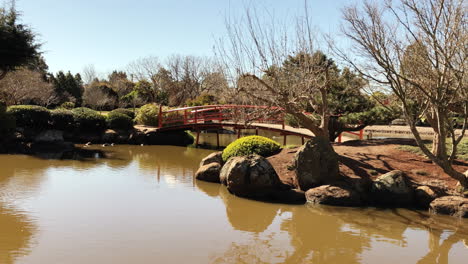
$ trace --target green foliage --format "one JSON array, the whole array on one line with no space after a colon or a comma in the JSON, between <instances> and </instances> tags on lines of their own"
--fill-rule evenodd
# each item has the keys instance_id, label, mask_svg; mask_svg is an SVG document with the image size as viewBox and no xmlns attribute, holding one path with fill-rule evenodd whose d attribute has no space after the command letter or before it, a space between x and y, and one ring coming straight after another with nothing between
<instances>
[{"instance_id":1,"label":"green foliage","mask_svg":"<svg viewBox=\"0 0 468 264\"><path fill-rule=\"evenodd\" d=\"M159 107L153 104L147 104L143 106L142 106L137 113L135 120L136 120L136 123L144 125L153 126L158 126L159 124L159 120L158 116L159 112Z\"/></svg>"},{"instance_id":2,"label":"green foliage","mask_svg":"<svg viewBox=\"0 0 468 264\"><path fill-rule=\"evenodd\" d=\"M284 117L285 124L293 127L298 128L300 127L300 123L298 119L292 115L290 114L286 114Z\"/></svg>"},{"instance_id":3,"label":"green foliage","mask_svg":"<svg viewBox=\"0 0 468 264\"><path fill-rule=\"evenodd\" d=\"M31 105L17 105L15 106L10 106L6 112L10 114L14 117L16 121L16 125L19 127L34 129L42 129L47 128L50 118L50 111L44 107Z\"/></svg>"},{"instance_id":4,"label":"green foliage","mask_svg":"<svg viewBox=\"0 0 468 264\"><path fill-rule=\"evenodd\" d=\"M385 125L390 123L390 121L400 116L398 109L388 108L381 106L375 106L367 111L363 112L350 113L339 118L340 122L352 124L366 124Z\"/></svg>"},{"instance_id":5,"label":"green foliage","mask_svg":"<svg viewBox=\"0 0 468 264\"><path fill-rule=\"evenodd\" d=\"M26 65L36 60L40 54L38 50L41 44L37 44L35 40L36 35L29 27L23 24L18 24L18 13L15 9L14 3L12 3L9 9L0 7L0 79L2 79L2 75L20 66Z\"/></svg>"},{"instance_id":6,"label":"green foliage","mask_svg":"<svg viewBox=\"0 0 468 264\"><path fill-rule=\"evenodd\" d=\"M266 157L274 154L278 152L281 148L280 144L268 138L260 136L247 136L242 138L238 139L227 146L224 150L222 156L223 160L226 161L232 157L239 156L243 156L253 154L257 154Z\"/></svg>"},{"instance_id":7,"label":"green foliage","mask_svg":"<svg viewBox=\"0 0 468 264\"><path fill-rule=\"evenodd\" d=\"M107 123L109 128L116 129L120 129L127 130L132 128L133 126L133 121L131 117L121 112L115 110L110 112L107 116Z\"/></svg>"},{"instance_id":8,"label":"green foliage","mask_svg":"<svg viewBox=\"0 0 468 264\"><path fill-rule=\"evenodd\" d=\"M74 125L74 116L72 111L63 108L61 109L56 109L51 111L51 124L52 128L59 130L69 130L73 129Z\"/></svg>"},{"instance_id":9,"label":"green foliage","mask_svg":"<svg viewBox=\"0 0 468 264\"><path fill-rule=\"evenodd\" d=\"M184 103L188 106L201 106L206 105L217 104L218 102L216 99L214 95L207 94L203 94L193 99L189 99Z\"/></svg>"},{"instance_id":10,"label":"green foliage","mask_svg":"<svg viewBox=\"0 0 468 264\"><path fill-rule=\"evenodd\" d=\"M14 117L10 114L6 113L6 105L1 100L0 102L0 136L2 136L2 137L12 132L13 132L14 128L15 128L15 121Z\"/></svg>"},{"instance_id":11,"label":"green foliage","mask_svg":"<svg viewBox=\"0 0 468 264\"><path fill-rule=\"evenodd\" d=\"M129 109L121 108L117 108L119 109L115 109L110 112L115 112L123 114L128 116L132 119L136 118L135 117L135 112L133 110Z\"/></svg>"},{"instance_id":12,"label":"green foliage","mask_svg":"<svg viewBox=\"0 0 468 264\"><path fill-rule=\"evenodd\" d=\"M76 105L81 105L82 103L83 91L84 93L83 83L80 74L76 74L73 76L69 70L66 74L62 71L59 71L55 76L53 75L51 76L51 80L54 85L55 91L60 96L62 103L64 99L68 101L70 96L72 100L76 101Z\"/></svg>"},{"instance_id":13,"label":"green foliage","mask_svg":"<svg viewBox=\"0 0 468 264\"><path fill-rule=\"evenodd\" d=\"M94 110L83 107L79 107L81 108L76 108L72 110L75 126L79 131L86 132L98 132L103 131L106 127L106 121L105 117L98 112Z\"/></svg>"},{"instance_id":14,"label":"green foliage","mask_svg":"<svg viewBox=\"0 0 468 264\"><path fill-rule=\"evenodd\" d=\"M66 109L70 110L74 108L75 108L75 103L73 102L64 102L64 103L60 105L60 107Z\"/></svg>"}]
</instances>

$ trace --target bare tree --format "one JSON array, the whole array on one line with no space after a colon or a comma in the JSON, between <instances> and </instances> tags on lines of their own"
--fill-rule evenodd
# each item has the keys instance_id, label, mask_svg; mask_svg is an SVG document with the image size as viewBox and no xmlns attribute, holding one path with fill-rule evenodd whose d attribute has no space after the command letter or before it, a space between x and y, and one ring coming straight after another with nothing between
<instances>
[{"instance_id":1,"label":"bare tree","mask_svg":"<svg viewBox=\"0 0 468 264\"><path fill-rule=\"evenodd\" d=\"M44 106L48 106L57 102L59 98L55 92L53 85L45 81L41 73L24 68L22 68L15 71L7 73L4 79L0 80L0 98L4 100L9 105L36 103Z\"/></svg>"},{"instance_id":2,"label":"bare tree","mask_svg":"<svg viewBox=\"0 0 468 264\"><path fill-rule=\"evenodd\" d=\"M83 81L85 85L89 85L92 82L97 78L98 78L98 75L93 64L89 64L84 67L82 71Z\"/></svg>"},{"instance_id":3,"label":"bare tree","mask_svg":"<svg viewBox=\"0 0 468 264\"><path fill-rule=\"evenodd\" d=\"M455 170L452 165L457 153L457 147L464 135L467 127L468 116L467 53L468 46L467 23L467 6L464 0L401 0L397 1L374 2L366 1L362 7L353 6L343 9L345 25L343 32L353 43L352 51L336 48L337 54L369 80L380 85L389 87L401 102L404 114L419 147L430 160L439 166L449 175L459 181L464 187L468 187L468 180L462 173ZM426 117L434 132L434 142L432 151L426 147L416 127L416 121L423 116ZM452 122L453 115L463 118L462 132L457 135ZM451 149L446 148L447 138L450 138Z\"/></svg>"},{"instance_id":4,"label":"bare tree","mask_svg":"<svg viewBox=\"0 0 468 264\"><path fill-rule=\"evenodd\" d=\"M328 127L330 118L327 96L332 80L333 62L321 53L317 51L314 40L317 35L312 26L308 11L307 1L304 1L304 16L296 17L292 23L279 23L269 15L252 8L246 8L245 16L237 20L228 19L226 23L228 35L227 41L220 41L217 49L218 57L225 66L232 84L236 86L238 92L246 94L248 98L259 104L278 107L299 120L303 126L311 131L318 137L329 139ZM291 24L296 25L292 29L286 26ZM285 63L289 63L289 70L285 67ZM305 110L309 110L310 114L306 114Z\"/></svg>"},{"instance_id":5,"label":"bare tree","mask_svg":"<svg viewBox=\"0 0 468 264\"><path fill-rule=\"evenodd\" d=\"M83 95L84 103L89 106L97 110L103 110L104 107L107 107L111 105L115 105L116 101L116 99L98 87L91 86L86 88Z\"/></svg>"}]
</instances>

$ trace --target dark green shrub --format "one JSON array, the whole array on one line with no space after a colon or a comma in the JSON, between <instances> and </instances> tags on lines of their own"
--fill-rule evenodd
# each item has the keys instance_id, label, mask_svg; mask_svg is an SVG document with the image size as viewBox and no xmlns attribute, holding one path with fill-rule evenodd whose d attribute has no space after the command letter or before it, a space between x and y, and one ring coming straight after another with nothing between
<instances>
[{"instance_id":1,"label":"dark green shrub","mask_svg":"<svg viewBox=\"0 0 468 264\"><path fill-rule=\"evenodd\" d=\"M79 131L86 132L98 132L102 131L106 129L106 121L105 117L98 112L94 110L83 107L79 107L81 108L76 108L72 110L75 126Z\"/></svg>"},{"instance_id":2,"label":"dark green shrub","mask_svg":"<svg viewBox=\"0 0 468 264\"><path fill-rule=\"evenodd\" d=\"M13 131L15 127L15 118L10 114L6 113L6 104L1 101L0 102L0 136L4 137L3 136L13 132Z\"/></svg>"},{"instance_id":3,"label":"dark green shrub","mask_svg":"<svg viewBox=\"0 0 468 264\"><path fill-rule=\"evenodd\" d=\"M293 127L298 128L300 127L300 122L297 118L290 114L286 114L284 117L285 124Z\"/></svg>"},{"instance_id":4,"label":"dark green shrub","mask_svg":"<svg viewBox=\"0 0 468 264\"><path fill-rule=\"evenodd\" d=\"M110 112L116 112L124 114L128 116L132 119L136 118L135 117L135 112L133 110L129 109L121 108L117 108L119 109L115 109Z\"/></svg>"},{"instance_id":5,"label":"dark green shrub","mask_svg":"<svg viewBox=\"0 0 468 264\"><path fill-rule=\"evenodd\" d=\"M65 103L61 104L60 108L68 109L70 110L74 108L75 108L75 103L73 102L63 102Z\"/></svg>"},{"instance_id":6,"label":"dark green shrub","mask_svg":"<svg viewBox=\"0 0 468 264\"><path fill-rule=\"evenodd\" d=\"M239 156L243 156L253 154L257 154L264 157L272 155L278 152L281 148L280 144L268 138L260 136L249 136L238 139L227 146L224 150L222 156L223 160L226 161L232 157Z\"/></svg>"},{"instance_id":7,"label":"dark green shrub","mask_svg":"<svg viewBox=\"0 0 468 264\"><path fill-rule=\"evenodd\" d=\"M116 129L122 129L127 130L132 128L133 126L133 121L131 117L125 114L118 112L117 113L115 110L110 112L107 116L107 124L109 128Z\"/></svg>"},{"instance_id":8,"label":"dark green shrub","mask_svg":"<svg viewBox=\"0 0 468 264\"><path fill-rule=\"evenodd\" d=\"M47 128L50 118L50 111L44 107L32 105L18 105L14 106L10 106L7 110L7 113L11 115L15 118L16 122L16 126L21 127L33 129L42 129Z\"/></svg>"},{"instance_id":9,"label":"dark green shrub","mask_svg":"<svg viewBox=\"0 0 468 264\"><path fill-rule=\"evenodd\" d=\"M52 128L60 130L72 130L74 126L74 116L72 111L71 110L63 109L55 109L57 110L53 110L50 112L51 116L51 124Z\"/></svg>"},{"instance_id":10,"label":"dark green shrub","mask_svg":"<svg viewBox=\"0 0 468 264\"><path fill-rule=\"evenodd\" d=\"M135 119L136 123L144 125L153 126L158 126L159 124L158 122L159 120L158 116L159 112L159 107L153 104L146 104L140 108L137 114Z\"/></svg>"}]
</instances>

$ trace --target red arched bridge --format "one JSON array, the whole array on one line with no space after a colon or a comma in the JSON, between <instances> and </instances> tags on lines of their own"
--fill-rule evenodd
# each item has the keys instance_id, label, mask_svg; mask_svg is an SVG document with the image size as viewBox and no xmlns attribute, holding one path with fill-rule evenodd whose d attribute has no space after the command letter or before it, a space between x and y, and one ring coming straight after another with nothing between
<instances>
[{"instance_id":1,"label":"red arched bridge","mask_svg":"<svg viewBox=\"0 0 468 264\"><path fill-rule=\"evenodd\" d=\"M165 110L160 106L159 117L158 131L185 130L192 130L197 132L196 143L198 145L200 130L215 130L226 127L233 127L237 132L238 137L240 137L242 129L255 129L257 135L259 129L279 132L283 137L283 144L286 145L286 139L287 135L301 136L303 143L305 138L312 138L314 135L310 130L302 128L296 128L285 124L284 113L281 108L275 107L247 105L207 105L201 106L187 107ZM362 130L358 133L346 132L359 136L362 140L363 134ZM219 146L219 134L217 140ZM341 134L338 141L341 142Z\"/></svg>"}]
</instances>

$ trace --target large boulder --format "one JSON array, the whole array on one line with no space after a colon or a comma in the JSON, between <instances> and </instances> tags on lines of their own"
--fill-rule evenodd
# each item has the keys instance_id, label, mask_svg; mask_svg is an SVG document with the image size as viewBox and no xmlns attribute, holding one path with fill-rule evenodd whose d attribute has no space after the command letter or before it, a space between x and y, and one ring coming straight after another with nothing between
<instances>
[{"instance_id":1,"label":"large boulder","mask_svg":"<svg viewBox=\"0 0 468 264\"><path fill-rule=\"evenodd\" d=\"M430 203L430 208L432 212L439 214L443 214L448 215L465 218L468 218L468 199L460 196L446 196L436 199Z\"/></svg>"},{"instance_id":2,"label":"large boulder","mask_svg":"<svg viewBox=\"0 0 468 264\"><path fill-rule=\"evenodd\" d=\"M63 131L59 130L46 130L41 132L34 138L34 142L41 143L60 143L64 142Z\"/></svg>"},{"instance_id":3,"label":"large boulder","mask_svg":"<svg viewBox=\"0 0 468 264\"><path fill-rule=\"evenodd\" d=\"M336 186L328 185L325 185L308 190L305 194L307 202L315 204L320 204L340 206L361 206L362 202L359 194L353 190L349 188L340 187Z\"/></svg>"},{"instance_id":4,"label":"large boulder","mask_svg":"<svg viewBox=\"0 0 468 264\"><path fill-rule=\"evenodd\" d=\"M459 181L456 186L456 191L460 194L465 197L468 197L468 188L461 185ZM468 169L464 174L468 181Z\"/></svg>"},{"instance_id":5,"label":"large boulder","mask_svg":"<svg viewBox=\"0 0 468 264\"><path fill-rule=\"evenodd\" d=\"M213 162L208 164L201 166L198 170L195 175L196 179L209 182L220 183L220 176L221 166L219 163Z\"/></svg>"},{"instance_id":6,"label":"large boulder","mask_svg":"<svg viewBox=\"0 0 468 264\"><path fill-rule=\"evenodd\" d=\"M219 164L222 165L223 165L222 153L224 152L220 151L219 152L215 152L210 154L204 158L202 160L200 163L200 167L214 162Z\"/></svg>"},{"instance_id":7,"label":"large boulder","mask_svg":"<svg viewBox=\"0 0 468 264\"><path fill-rule=\"evenodd\" d=\"M371 201L374 205L395 206L405 206L412 205L414 196L414 192L411 186L407 177L403 172L398 170L394 170L387 173L378 177L377 179L373 181L371 188Z\"/></svg>"},{"instance_id":8,"label":"large boulder","mask_svg":"<svg viewBox=\"0 0 468 264\"><path fill-rule=\"evenodd\" d=\"M277 174L271 164L263 157L254 154L246 156L230 158L223 167L220 174L220 182L227 186L230 193L242 197L255 199L289 203L301 203L305 202L304 192L291 190L291 187L281 182Z\"/></svg>"},{"instance_id":9,"label":"large boulder","mask_svg":"<svg viewBox=\"0 0 468 264\"><path fill-rule=\"evenodd\" d=\"M322 137L315 137L310 140L299 149L295 157L295 165L298 184L301 190L307 191L312 188L325 184L332 183L338 180L339 178L338 156L327 139Z\"/></svg>"},{"instance_id":10,"label":"large boulder","mask_svg":"<svg viewBox=\"0 0 468 264\"><path fill-rule=\"evenodd\" d=\"M435 191L432 187L425 185L424 186L420 186L415 189L415 197L417 205L423 208L428 208L431 202L437 198L439 197L439 196L436 190Z\"/></svg>"}]
</instances>

